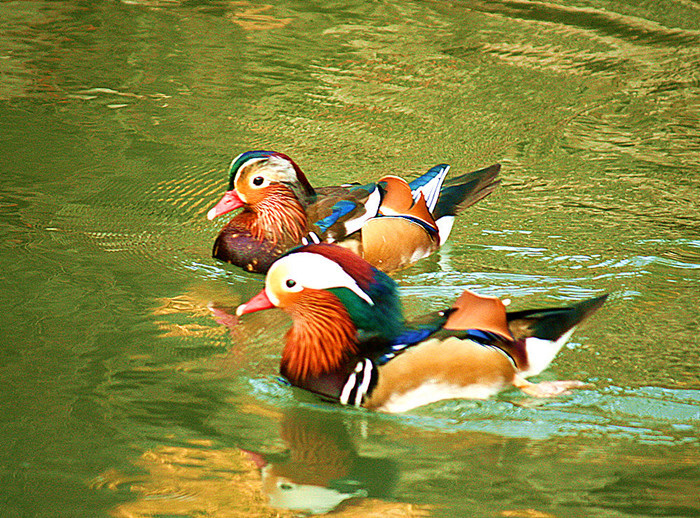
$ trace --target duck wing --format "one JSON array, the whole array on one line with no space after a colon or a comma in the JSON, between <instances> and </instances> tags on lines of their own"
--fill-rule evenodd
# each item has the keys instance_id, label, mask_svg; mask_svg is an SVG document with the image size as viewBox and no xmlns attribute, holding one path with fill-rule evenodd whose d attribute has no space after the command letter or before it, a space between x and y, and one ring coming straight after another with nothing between
<instances>
[{"instance_id":1,"label":"duck wing","mask_svg":"<svg viewBox=\"0 0 700 518\"><path fill-rule=\"evenodd\" d=\"M541 373L549 364L580 323L603 305L607 298L607 294L598 297L582 301L570 306L556 308L538 309L509 312L507 316L508 326L517 343L524 349L527 360L527 367L520 373L522 377L528 377Z\"/></svg>"},{"instance_id":2,"label":"duck wing","mask_svg":"<svg viewBox=\"0 0 700 518\"><path fill-rule=\"evenodd\" d=\"M331 243L341 241L361 228L366 221L376 216L378 212L382 197L382 193L375 182L364 185L351 185L321 189L317 190L321 196L307 209L308 219L311 223L309 229L312 240L316 241L312 233L316 235L319 242L327 242Z\"/></svg>"}]
</instances>

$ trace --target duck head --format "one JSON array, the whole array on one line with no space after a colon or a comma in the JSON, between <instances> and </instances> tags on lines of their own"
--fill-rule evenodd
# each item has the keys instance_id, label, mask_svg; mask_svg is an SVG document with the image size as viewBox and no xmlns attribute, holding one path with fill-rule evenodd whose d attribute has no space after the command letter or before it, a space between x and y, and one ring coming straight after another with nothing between
<instances>
[{"instance_id":1,"label":"duck head","mask_svg":"<svg viewBox=\"0 0 700 518\"><path fill-rule=\"evenodd\" d=\"M342 368L348 360L373 344L390 341L404 330L404 322L395 282L386 275L347 249L335 245L315 244L297 248L280 257L271 267L267 274L265 288L255 297L237 309L237 316L275 307L281 308L292 316L293 324L286 336L286 345L283 352L282 365L283 374L293 382L301 381L310 376L319 376Z\"/></svg>"},{"instance_id":2,"label":"duck head","mask_svg":"<svg viewBox=\"0 0 700 518\"><path fill-rule=\"evenodd\" d=\"M239 155L233 160L229 169L229 183L228 190L221 199L207 214L207 218L210 220L244 206L250 207L253 211L264 202L269 196L280 193L296 198L302 206L306 206L315 197L315 192L298 165L288 156L279 152L258 150L245 152Z\"/></svg>"}]
</instances>

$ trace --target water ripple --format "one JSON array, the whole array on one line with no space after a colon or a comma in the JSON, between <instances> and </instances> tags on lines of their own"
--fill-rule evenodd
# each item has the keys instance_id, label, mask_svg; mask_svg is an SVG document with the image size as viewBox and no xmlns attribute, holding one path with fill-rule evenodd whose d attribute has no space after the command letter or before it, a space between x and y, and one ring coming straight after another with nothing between
<instances>
[{"instance_id":1,"label":"water ripple","mask_svg":"<svg viewBox=\"0 0 700 518\"><path fill-rule=\"evenodd\" d=\"M529 20L595 32L604 36L610 36L638 44L661 46L677 45L688 46L697 45L700 41L700 32L674 28L669 28L655 22L635 17L626 16L609 11L592 8L583 8L545 2L509 0L502 0L497 2L476 3L476 8L483 11L497 13L513 17L522 20Z\"/></svg>"}]
</instances>

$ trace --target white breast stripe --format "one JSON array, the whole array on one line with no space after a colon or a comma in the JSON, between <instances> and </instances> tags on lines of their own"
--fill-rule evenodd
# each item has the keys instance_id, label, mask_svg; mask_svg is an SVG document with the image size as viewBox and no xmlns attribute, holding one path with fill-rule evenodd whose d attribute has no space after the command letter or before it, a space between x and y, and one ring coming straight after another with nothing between
<instances>
[{"instance_id":1,"label":"white breast stripe","mask_svg":"<svg viewBox=\"0 0 700 518\"><path fill-rule=\"evenodd\" d=\"M317 244L321 243L321 239L319 237L316 233L312 231L304 237L301 239L303 245L308 245L311 243Z\"/></svg>"},{"instance_id":2,"label":"white breast stripe","mask_svg":"<svg viewBox=\"0 0 700 518\"><path fill-rule=\"evenodd\" d=\"M353 405L358 407L362 405L363 400L369 389L373 376L374 365L370 359L365 358L357 363L353 371L349 376L341 392L339 399L340 403L347 406L354 392Z\"/></svg>"},{"instance_id":3,"label":"white breast stripe","mask_svg":"<svg viewBox=\"0 0 700 518\"><path fill-rule=\"evenodd\" d=\"M357 391L355 399L355 406L360 406L365 395L369 387L372 377L373 364L367 357L364 361L363 377L360 386Z\"/></svg>"},{"instance_id":4,"label":"white breast stripe","mask_svg":"<svg viewBox=\"0 0 700 518\"><path fill-rule=\"evenodd\" d=\"M341 394L339 399L341 404L346 405L348 404L348 401L353 388L354 388L356 380L356 373L353 372L348 378L348 379L343 387Z\"/></svg>"}]
</instances>

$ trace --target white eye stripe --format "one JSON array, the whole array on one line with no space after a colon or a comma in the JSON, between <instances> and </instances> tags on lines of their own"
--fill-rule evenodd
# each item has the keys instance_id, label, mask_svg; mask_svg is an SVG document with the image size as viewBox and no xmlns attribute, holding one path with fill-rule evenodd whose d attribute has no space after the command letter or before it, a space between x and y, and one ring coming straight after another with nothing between
<instances>
[{"instance_id":1,"label":"white eye stripe","mask_svg":"<svg viewBox=\"0 0 700 518\"><path fill-rule=\"evenodd\" d=\"M271 290L266 286L265 288L265 292L267 296L271 303L275 306L279 306L280 302L279 298L278 297L274 295L273 291Z\"/></svg>"},{"instance_id":2,"label":"white eye stripe","mask_svg":"<svg viewBox=\"0 0 700 518\"><path fill-rule=\"evenodd\" d=\"M375 305L367 293L361 289L355 280L349 275L335 262L318 254L307 252L298 252L285 257L274 263L268 272L266 289L269 297L276 287L268 285L272 279L282 279L283 284L289 279L293 279L300 288L325 289L345 287L349 289L359 297L371 305ZM274 273L281 268L285 275L279 276ZM289 289L284 285L281 289Z\"/></svg>"},{"instance_id":3,"label":"white eye stripe","mask_svg":"<svg viewBox=\"0 0 700 518\"><path fill-rule=\"evenodd\" d=\"M255 176L261 176L264 180L265 185L275 182L286 182L293 183L298 181L296 171L290 162L280 157L273 155L262 157L252 158L242 164L236 172L234 181L236 182L240 180L241 173L244 167L248 167L259 162L266 162L261 168L260 174L256 175L249 180L251 184ZM238 159L237 157L232 164Z\"/></svg>"},{"instance_id":4,"label":"white eye stripe","mask_svg":"<svg viewBox=\"0 0 700 518\"><path fill-rule=\"evenodd\" d=\"M262 161L267 160L267 157L262 157L260 158L250 159L240 166L236 172L235 179L236 180L238 180L243 166L248 166ZM233 160L231 165L232 165L239 159L241 155L240 155Z\"/></svg>"}]
</instances>

